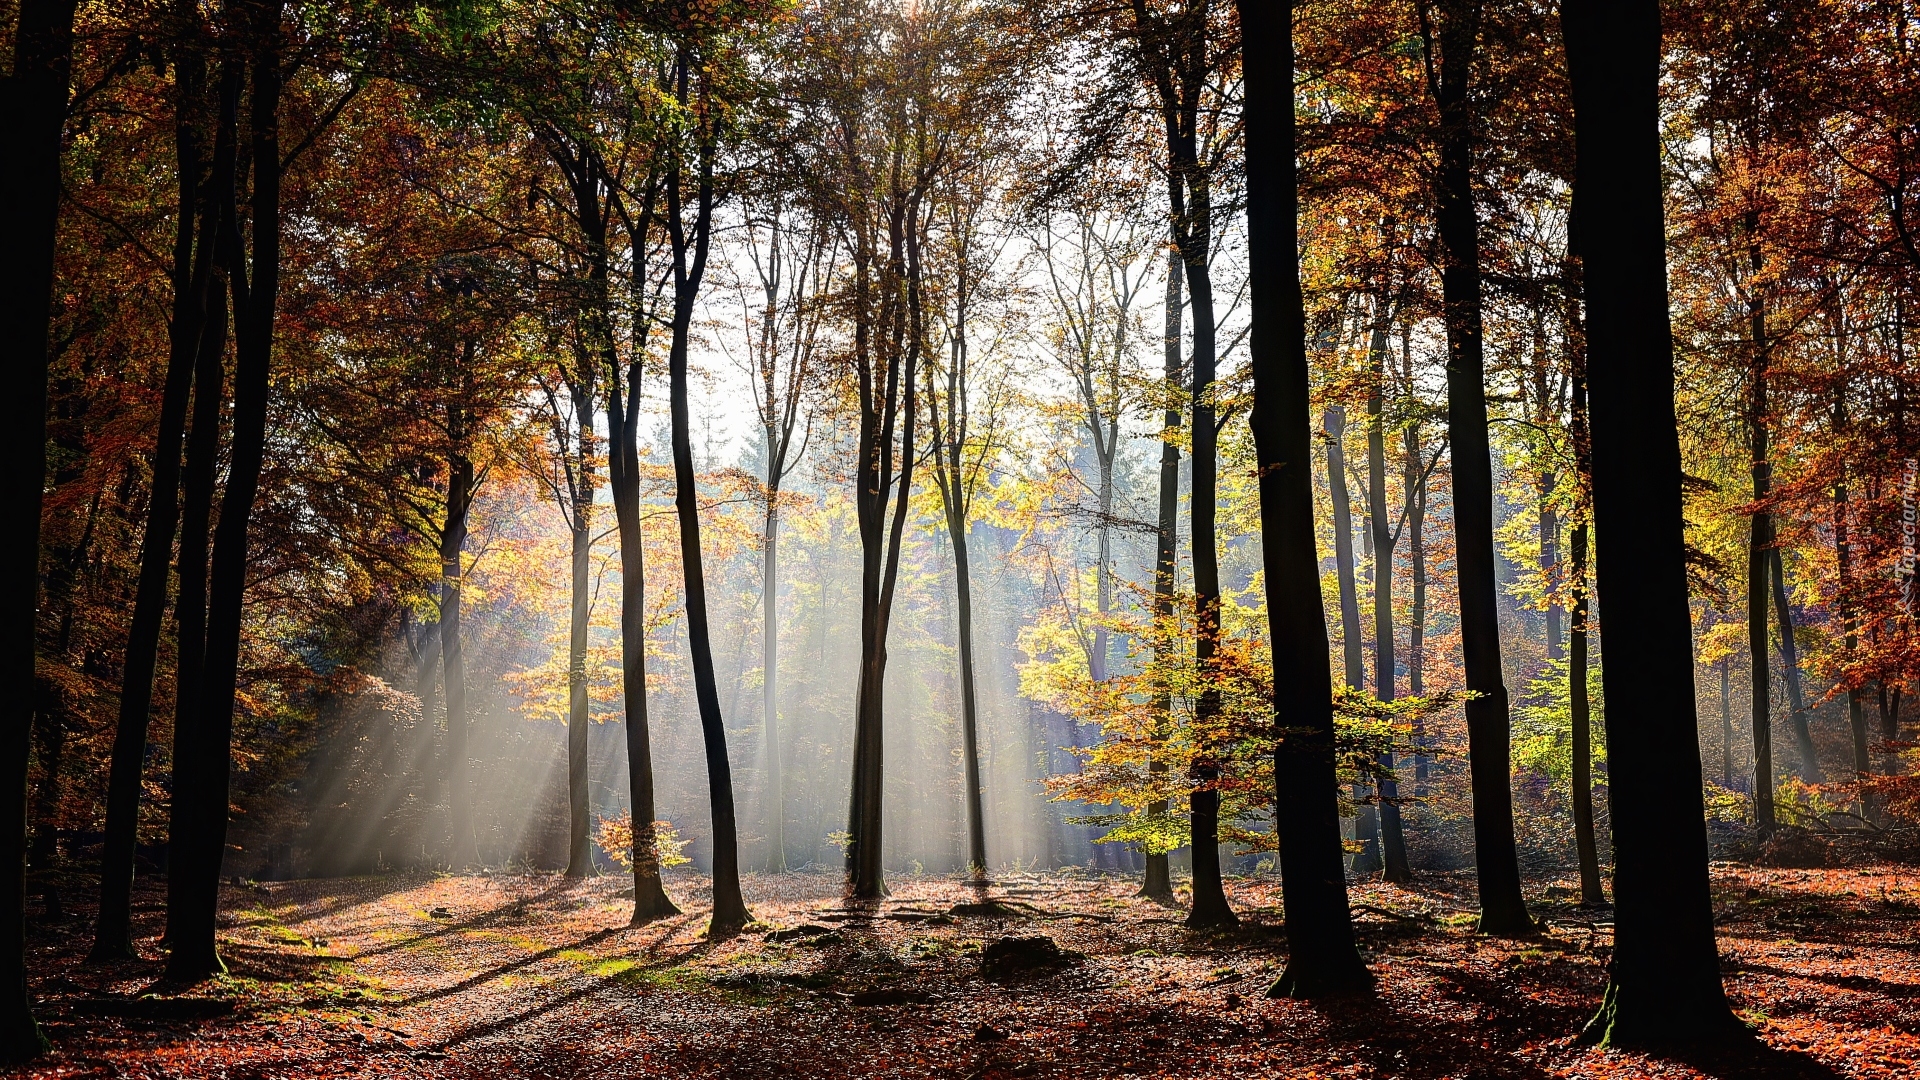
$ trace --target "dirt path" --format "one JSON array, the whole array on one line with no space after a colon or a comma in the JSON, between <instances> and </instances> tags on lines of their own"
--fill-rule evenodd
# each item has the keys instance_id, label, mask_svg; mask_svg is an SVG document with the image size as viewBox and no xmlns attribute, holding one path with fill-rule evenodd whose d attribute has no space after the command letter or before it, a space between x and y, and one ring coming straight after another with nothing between
<instances>
[{"instance_id":1,"label":"dirt path","mask_svg":"<svg viewBox=\"0 0 1920 1080\"><path fill-rule=\"evenodd\" d=\"M382 877L229 888L222 920L230 977L167 1000L139 999L158 972L156 937L141 941L148 960L105 970L76 963L91 928L86 909L34 927L36 989L56 1053L24 1076L259 1079L386 1075L459 1078L682 1077L1464 1077L1913 1077L1920 1055L1920 874L1905 868L1803 872L1721 867L1715 875L1728 989L1767 1047L1729 1059L1669 1062L1568 1048L1566 1038L1596 1004L1611 934L1560 899L1565 883L1531 883L1550 931L1527 942L1473 936L1467 879L1430 874L1414 889L1362 885L1353 895L1370 961L1382 980L1377 1001L1320 1007L1262 997L1285 960L1272 884L1234 880L1229 891L1247 923L1239 933L1205 936L1183 930L1179 914L1132 897L1133 882L1059 875L1004 877L994 890L1010 919L948 914L977 897L949 879L895 878L893 897L874 910L847 910L830 876L749 877L745 890L765 927L730 942L706 943L698 879L669 883L687 916L629 929L623 878L570 882L555 876ZM1006 937L1047 937L1069 954L1029 970L983 975L982 949ZM158 934L159 893L141 893L140 932Z\"/></svg>"}]
</instances>

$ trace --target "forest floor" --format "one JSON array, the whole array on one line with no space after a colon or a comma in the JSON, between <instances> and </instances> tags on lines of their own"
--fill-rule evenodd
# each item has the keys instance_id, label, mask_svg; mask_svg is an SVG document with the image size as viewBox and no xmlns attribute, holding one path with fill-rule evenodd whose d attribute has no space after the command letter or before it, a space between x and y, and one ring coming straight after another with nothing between
<instances>
[{"instance_id":1,"label":"forest floor","mask_svg":"<svg viewBox=\"0 0 1920 1080\"><path fill-rule=\"evenodd\" d=\"M1760 1038L1746 1050L1682 1062L1570 1047L1568 1039L1599 1001L1611 926L1572 905L1571 880L1532 877L1528 896L1549 929L1528 941L1474 935L1470 874L1422 874L1411 888L1360 883L1352 897L1366 955L1380 982L1377 999L1318 1006L1263 997L1286 957L1273 882L1231 879L1228 893L1244 920L1240 931L1206 935L1183 929L1180 913L1134 897L1134 881L1072 874L1002 875L991 890L1006 919L967 915L974 891L953 879L898 877L884 905L849 910L832 875L749 876L744 887L760 925L732 940L706 942L701 881L675 877L668 887L687 915L630 929L625 877L570 881L555 875L395 876L228 887L221 932L230 975L184 992L156 987L162 893L144 880L136 904L142 961L101 968L82 964L92 910L32 922L30 970L53 1053L17 1076L253 1080L369 1076L450 1078L695 1077L1407 1077L1914 1077L1920 1058L1920 869L1894 866L1802 871L1715 864L1715 901L1727 990ZM1001 938L1043 935L1065 952L1051 966L983 975L982 951Z\"/></svg>"}]
</instances>

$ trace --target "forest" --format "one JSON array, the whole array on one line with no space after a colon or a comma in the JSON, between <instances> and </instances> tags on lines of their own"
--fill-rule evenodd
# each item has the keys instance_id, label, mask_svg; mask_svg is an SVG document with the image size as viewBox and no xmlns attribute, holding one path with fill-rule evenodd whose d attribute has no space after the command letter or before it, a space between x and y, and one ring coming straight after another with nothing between
<instances>
[{"instance_id":1,"label":"forest","mask_svg":"<svg viewBox=\"0 0 1920 1080\"><path fill-rule=\"evenodd\" d=\"M0 1077L863 1077L1887 1078L1920 1071L1920 736L1904 715L1920 685L1915 553L1920 481L1920 141L1920 3L1897 0L0 0L9 48L0 101L0 499L0 686Z\"/></svg>"}]
</instances>

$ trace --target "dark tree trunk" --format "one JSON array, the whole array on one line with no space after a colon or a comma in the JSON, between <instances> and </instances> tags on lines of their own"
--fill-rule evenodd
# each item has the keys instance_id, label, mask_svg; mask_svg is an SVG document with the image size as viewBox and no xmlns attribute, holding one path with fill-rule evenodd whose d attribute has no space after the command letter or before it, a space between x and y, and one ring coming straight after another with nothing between
<instances>
[{"instance_id":1,"label":"dark tree trunk","mask_svg":"<svg viewBox=\"0 0 1920 1080\"><path fill-rule=\"evenodd\" d=\"M950 337L950 358L946 374L947 414L944 430L932 368L928 373L930 455L954 558L966 817L968 840L967 871L976 882L984 883L988 868L979 746L970 564L967 541L972 487L966 457L970 415L968 396L970 375L967 330L968 281L963 262L953 284L955 303ZM1107 519L1111 501L1111 437L1102 445L1097 411L1091 421L1100 458L1102 503L1099 579L1100 628L1090 660L1090 675L1097 681L1105 679L1105 615L1109 597L1107 581ZM917 220L908 238L910 317L916 339L923 336L924 317L920 297L922 231Z\"/></svg>"},{"instance_id":2,"label":"dark tree trunk","mask_svg":"<svg viewBox=\"0 0 1920 1080\"><path fill-rule=\"evenodd\" d=\"M682 216L680 165L670 165L667 177L667 220L673 248L675 305L669 361L672 446L689 645L708 773L712 823L713 910L708 931L710 938L730 936L752 920L740 892L735 809L725 732L714 674L701 546L697 482L691 450L687 371L690 327L706 266L711 229L713 148L710 133L702 132L693 234L688 237ZM683 51L678 74L680 100L686 103L689 57Z\"/></svg>"},{"instance_id":3,"label":"dark tree trunk","mask_svg":"<svg viewBox=\"0 0 1920 1080\"><path fill-rule=\"evenodd\" d=\"M1388 521L1385 454L1384 399L1391 304L1384 290L1378 299L1370 347L1372 383L1367 404L1368 505L1372 539L1373 576L1375 695L1381 701L1392 702L1396 695L1396 668L1392 589L1396 536ZM1411 881L1399 806L1394 757L1390 750L1379 761L1381 769L1379 817L1385 880L1396 883Z\"/></svg>"},{"instance_id":4,"label":"dark tree trunk","mask_svg":"<svg viewBox=\"0 0 1920 1080\"><path fill-rule=\"evenodd\" d=\"M887 895L883 869L884 738L883 713L888 631L912 481L917 413L917 367L922 341L920 333L906 334L908 315L901 293L919 287L907 265L907 244L911 226L919 219L921 191L894 191L887 217L888 248L877 305L871 274L875 255L863 227L855 251L855 357L862 411L856 466L856 505L862 549L861 614L861 662L856 695L852 778L846 858L848 895L853 900L874 901Z\"/></svg>"},{"instance_id":5,"label":"dark tree trunk","mask_svg":"<svg viewBox=\"0 0 1920 1080\"><path fill-rule=\"evenodd\" d=\"M1424 694L1425 623L1426 611L1426 568L1424 534L1428 469L1424 465L1419 426L1417 422L1408 425L1404 437L1405 468L1404 473L1410 585L1408 683L1410 696L1418 697ZM1415 796L1424 797L1428 771L1428 756L1417 749L1414 756ZM1416 747L1425 746L1424 723L1417 721L1412 737ZM1411 386L1411 363L1409 358L1406 375Z\"/></svg>"},{"instance_id":6,"label":"dark tree trunk","mask_svg":"<svg viewBox=\"0 0 1920 1080\"><path fill-rule=\"evenodd\" d=\"M1280 845L1284 917L1290 950L1287 968L1269 993L1301 999L1368 992L1373 982L1355 947L1349 913L1339 827L1328 645L1314 533L1304 308L1297 261L1297 210L1291 28L1280 5L1238 0L1244 54L1268 59L1244 68L1251 320L1250 361L1256 399L1251 420L1259 469L1260 515L1275 693L1275 817Z\"/></svg>"},{"instance_id":7,"label":"dark tree trunk","mask_svg":"<svg viewBox=\"0 0 1920 1080\"><path fill-rule=\"evenodd\" d=\"M1570 794L1583 905L1596 906L1606 902L1600 874L1593 804L1591 718L1589 691L1589 574L1592 465L1587 386L1585 333L1581 310L1577 253L1570 252L1563 265L1564 319L1571 398L1570 434L1579 493L1574 512L1569 576L1573 601L1570 615L1568 671L1571 773Z\"/></svg>"},{"instance_id":8,"label":"dark tree trunk","mask_svg":"<svg viewBox=\"0 0 1920 1080\"><path fill-rule=\"evenodd\" d=\"M1604 672L1608 702L1617 943L1604 1002L1582 1035L1609 1046L1698 1045L1744 1031L1728 1007L1721 984L1707 869L1708 853L1703 819L1681 489L1682 468L1674 406L1674 372L1667 297L1659 131L1660 16L1654 0L1617 4L1570 0L1562 7L1576 121L1576 171L1587 323L1595 527L1608 541L1597 571L1612 625L1631 629L1609 637Z\"/></svg>"},{"instance_id":9,"label":"dark tree trunk","mask_svg":"<svg viewBox=\"0 0 1920 1080\"><path fill-rule=\"evenodd\" d=\"M968 838L968 874L975 878L985 878L988 866L984 819L983 788L980 769L972 626L972 596L964 516L948 511L948 526L955 562L958 625L957 629L962 701L962 726Z\"/></svg>"},{"instance_id":10,"label":"dark tree trunk","mask_svg":"<svg viewBox=\"0 0 1920 1080\"><path fill-rule=\"evenodd\" d=\"M91 961L132 958L131 902L141 783L152 705L153 687L180 507L181 454L195 362L206 320L217 220L204 204L201 186L207 163L202 128L205 122L206 67L198 39L190 37L174 51L178 198L173 270L174 302L169 331L169 355L152 461L152 492L142 544L141 563L124 662L119 714L109 769L100 897Z\"/></svg>"},{"instance_id":11,"label":"dark tree trunk","mask_svg":"<svg viewBox=\"0 0 1920 1080\"><path fill-rule=\"evenodd\" d=\"M1448 418L1462 648L1467 689L1477 695L1466 702L1477 871L1481 908L1480 931L1491 934L1524 936L1536 929L1522 897L1515 846L1510 781L1509 703L1502 670L1494 552L1492 475L1484 379L1479 228L1473 190L1474 107L1468 91L1480 25L1479 0L1442 0L1439 6L1438 73L1433 89L1440 112L1441 134L1436 220L1444 250L1442 288L1448 350Z\"/></svg>"},{"instance_id":12,"label":"dark tree trunk","mask_svg":"<svg viewBox=\"0 0 1920 1080\"><path fill-rule=\"evenodd\" d=\"M1731 708L1730 659L1723 657L1718 663L1720 682L1721 758L1721 787L1732 789L1734 776L1733 743L1734 733Z\"/></svg>"},{"instance_id":13,"label":"dark tree trunk","mask_svg":"<svg viewBox=\"0 0 1920 1080\"><path fill-rule=\"evenodd\" d=\"M227 478L209 565L206 652L198 695L194 787L189 793L191 861L184 871L183 927L173 931L167 976L177 982L193 982L223 970L214 942L220 871L226 843L231 762L230 752L248 559L248 530L265 451L273 331L279 282L280 170L278 111L282 87L279 28L283 0L261 0L248 10L252 84L249 91L252 179L250 194L251 266L243 253L237 210L227 213L222 244L228 254L228 280L234 303L235 368L232 441Z\"/></svg>"},{"instance_id":14,"label":"dark tree trunk","mask_svg":"<svg viewBox=\"0 0 1920 1080\"><path fill-rule=\"evenodd\" d=\"M1164 654L1172 644L1159 632L1173 617L1177 548L1179 453L1176 441L1183 415L1177 406L1164 409L1159 468L1153 611L1156 628L1154 639L1156 653ZM1176 248L1168 252L1163 357L1165 388L1171 403L1182 380L1182 261ZM1140 895L1169 906L1175 904L1167 852L1149 852L1146 856L1145 876ZM1163 693L1154 704L1161 738L1171 726L1172 696ZM1157 800L1146 806L1149 817L1166 820L1170 810L1168 800ZM1149 772L1163 775L1168 767L1158 760L1149 763ZM1157 659L1166 661L1172 658L1160 654Z\"/></svg>"},{"instance_id":15,"label":"dark tree trunk","mask_svg":"<svg viewBox=\"0 0 1920 1080\"><path fill-rule=\"evenodd\" d=\"M1772 514L1763 508L1751 515L1747 575L1747 614L1750 661L1750 709L1754 754L1753 796L1756 825L1763 834L1775 829L1770 670L1768 658L1768 595L1770 555L1775 540ZM1763 313L1756 295L1750 302L1750 377L1746 416L1754 503L1763 505L1771 491L1768 420L1768 353ZM1749 217L1748 233L1757 232L1757 222ZM1756 248L1751 255L1756 264L1761 260Z\"/></svg>"},{"instance_id":16,"label":"dark tree trunk","mask_svg":"<svg viewBox=\"0 0 1920 1080\"><path fill-rule=\"evenodd\" d=\"M195 857L191 791L204 781L195 772L205 753L200 748L201 715L199 708L206 642L209 539L216 491L231 300L227 264L233 259L228 244L235 205L238 109L244 84L244 64L229 54L222 61L214 158L207 198L214 218L215 268L193 374L192 413L182 477L183 508L177 565L175 702L171 752L167 921L166 940L170 943L186 922L190 891L186 872Z\"/></svg>"},{"instance_id":17,"label":"dark tree trunk","mask_svg":"<svg viewBox=\"0 0 1920 1080\"><path fill-rule=\"evenodd\" d=\"M0 173L7 213L0 229L0 261L7 279L0 289L0 336L8 355L6 505L14 522L6 548L12 551L0 612L9 685L15 689L3 720L4 742L0 742L0 855L0 889L0 1062L22 1062L47 1049L34 1017L25 981L25 899L26 783L33 697L17 690L32 685L35 674L35 610L38 602L41 507L44 480L48 349L60 180L61 139L68 95L74 0L24 0L17 6L12 73L5 79L0 144L11 147L9 164Z\"/></svg>"},{"instance_id":18,"label":"dark tree trunk","mask_svg":"<svg viewBox=\"0 0 1920 1080\"><path fill-rule=\"evenodd\" d=\"M635 359L628 370L624 394L617 367L608 371L609 480L614 503L621 562L621 637L622 683L632 825L631 859L634 877L634 906L630 922L638 925L681 913L664 891L657 846L655 785L652 762L646 678L644 533L640 513L639 465L637 447L641 370L639 361L646 332L643 305L636 303ZM639 222L628 221L636 292L645 278L639 269L645 256L646 236L654 215L654 188L650 181Z\"/></svg>"},{"instance_id":19,"label":"dark tree trunk","mask_svg":"<svg viewBox=\"0 0 1920 1080\"><path fill-rule=\"evenodd\" d=\"M450 425L454 448L449 457L449 481L446 519L439 548L442 566L439 603L439 618L447 733L445 770L449 817L447 843L448 865L457 871L480 863L468 751L469 736L461 627L464 546L475 480L473 463L466 450L466 434L463 422ZM473 347L469 341L465 369L471 370Z\"/></svg>"},{"instance_id":20,"label":"dark tree trunk","mask_svg":"<svg viewBox=\"0 0 1920 1080\"><path fill-rule=\"evenodd\" d=\"M1347 486L1344 450L1345 409L1334 405L1323 412L1325 461L1332 511L1337 583L1341 618L1345 687L1356 690L1365 688L1364 639L1358 605L1350 494ZM1354 857L1352 867L1356 874L1377 874L1382 868L1378 816L1363 784L1355 784L1352 792L1358 804L1354 837L1363 847Z\"/></svg>"},{"instance_id":21,"label":"dark tree trunk","mask_svg":"<svg viewBox=\"0 0 1920 1080\"><path fill-rule=\"evenodd\" d=\"M1794 738L1801 779L1808 784L1818 784L1823 781L1809 727L1809 709L1805 700L1798 659L1798 651L1791 608L1786 587L1782 557L1777 546L1769 551L1770 574L1782 666L1789 692L1790 714L1790 728Z\"/></svg>"}]
</instances>

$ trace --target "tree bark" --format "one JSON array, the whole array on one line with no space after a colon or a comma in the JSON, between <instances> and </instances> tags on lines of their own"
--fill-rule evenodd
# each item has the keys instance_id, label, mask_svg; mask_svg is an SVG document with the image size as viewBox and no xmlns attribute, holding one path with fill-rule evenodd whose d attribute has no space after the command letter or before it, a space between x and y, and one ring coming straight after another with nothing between
<instances>
[{"instance_id":1,"label":"tree bark","mask_svg":"<svg viewBox=\"0 0 1920 1080\"><path fill-rule=\"evenodd\" d=\"M1177 549L1179 452L1176 441L1183 413L1174 403L1182 381L1182 263L1177 248L1168 249L1163 356L1163 374L1169 407L1164 409L1159 468L1154 585L1152 612L1156 627L1154 643L1158 662L1169 662L1169 640L1160 632L1173 618ZM1168 852L1148 852L1146 856L1145 876L1140 895L1171 907L1176 902L1171 883ZM1163 693L1155 701L1157 737L1165 738L1172 724L1172 695ZM1147 814L1161 821L1169 817L1170 803L1163 799L1148 803ZM1168 767L1160 760L1149 761L1149 774L1164 774Z\"/></svg>"},{"instance_id":2,"label":"tree bark","mask_svg":"<svg viewBox=\"0 0 1920 1080\"><path fill-rule=\"evenodd\" d=\"M8 210L0 229L0 265L4 265L5 287L0 289L0 338L8 352L7 437L6 502L13 523L7 548L15 552L0 597L0 656L6 657L10 687L30 687L35 675L35 615L39 585L38 554L45 465L47 381L62 131L68 94L75 0L22 0L16 10L12 73L5 79L0 144L12 147L11 164L0 170L0 185ZM0 1063L24 1062L47 1048L35 1019L25 980L25 796L32 709L32 695L15 692L0 723L0 805L7 807L0 819Z\"/></svg>"},{"instance_id":3,"label":"tree bark","mask_svg":"<svg viewBox=\"0 0 1920 1080\"><path fill-rule=\"evenodd\" d=\"M1768 558L1782 667L1788 687L1791 712L1789 720L1799 762L1801 779L1808 784L1820 784L1823 778L1810 732L1808 713L1799 667L1797 642L1794 633L1794 624L1785 581L1784 567L1779 547L1769 549Z\"/></svg>"},{"instance_id":4,"label":"tree bark","mask_svg":"<svg viewBox=\"0 0 1920 1080\"><path fill-rule=\"evenodd\" d=\"M1564 298L1563 329L1566 341L1571 403L1570 430L1578 490L1570 539L1572 604L1570 613L1568 671L1571 773L1570 792L1582 901L1588 907L1606 903L1599 867L1592 792L1591 710L1589 696L1589 574L1592 460L1587 387L1585 332L1580 306L1580 284L1577 253L1570 251L1561 269Z\"/></svg>"},{"instance_id":5,"label":"tree bark","mask_svg":"<svg viewBox=\"0 0 1920 1080\"><path fill-rule=\"evenodd\" d=\"M1754 753L1753 797L1756 826L1764 835L1775 828L1770 671L1768 657L1768 593L1770 553L1775 540L1772 514L1763 507L1771 488L1768 428L1768 353L1763 314L1756 297L1750 301L1750 376L1746 421L1751 459L1750 470L1754 503L1760 507L1751 517L1748 554L1747 593L1748 642L1750 657L1750 708ZM1747 224L1750 235L1758 228L1751 215ZM1757 248L1751 255L1756 265L1760 259Z\"/></svg>"},{"instance_id":6,"label":"tree bark","mask_svg":"<svg viewBox=\"0 0 1920 1080\"><path fill-rule=\"evenodd\" d=\"M1721 984L1707 869L1708 852L1700 801L1701 782L1681 490L1682 467L1674 405L1674 374L1667 291L1659 132L1660 12L1654 0L1615 4L1567 0L1562 9L1575 112L1576 172L1587 323L1595 527L1608 539L1597 573L1613 624L1630 630L1609 637L1603 673L1608 701L1617 942L1604 1001L1582 1036L1609 1046L1698 1045L1744 1032L1728 1007Z\"/></svg>"},{"instance_id":7,"label":"tree bark","mask_svg":"<svg viewBox=\"0 0 1920 1080\"><path fill-rule=\"evenodd\" d=\"M1334 405L1323 412L1325 463L1332 511L1337 580L1343 641L1344 685L1351 689L1363 689L1366 684L1364 665L1364 638L1358 604L1350 493L1347 486L1344 450L1345 409ZM1354 873L1371 875L1382 870L1378 814L1373 803L1367 800L1365 784L1355 784L1352 791L1357 804L1355 838L1363 847L1353 858Z\"/></svg>"},{"instance_id":8,"label":"tree bark","mask_svg":"<svg viewBox=\"0 0 1920 1080\"><path fill-rule=\"evenodd\" d=\"M675 305L669 363L672 445L689 645L708 773L713 835L713 910L708 931L710 939L733 935L753 919L740 892L737 835L730 765L714 673L700 535L698 493L690 440L688 361L690 328L707 261L714 193L712 132L701 130L693 234L689 237L682 217L681 168L677 162L669 166L666 180L667 222L673 248ZM683 51L679 60L678 97L685 105L692 58Z\"/></svg>"},{"instance_id":9,"label":"tree bark","mask_svg":"<svg viewBox=\"0 0 1920 1080\"><path fill-rule=\"evenodd\" d=\"M182 928L173 929L167 975L172 981L192 983L223 970L215 939L220 870L226 846L233 724L248 558L248 531L264 457L280 255L280 156L277 116L282 89L280 26L283 0L259 0L247 10L250 58L249 120L252 179L250 194L251 260L244 257L237 210L227 212L222 243L229 256L228 281L234 304L235 366L232 435L227 476L209 567L205 661L198 691L196 749L202 760L193 768L194 786L189 792L191 861L181 874L185 891Z\"/></svg>"},{"instance_id":10,"label":"tree bark","mask_svg":"<svg viewBox=\"0 0 1920 1080\"><path fill-rule=\"evenodd\" d=\"M134 957L131 935L131 903L141 784L152 707L153 683L166 606L174 539L180 516L181 456L195 360L206 319L216 220L203 207L202 182L208 163L202 135L206 102L206 66L196 34L174 51L178 196L173 274L175 296L169 331L169 354L152 461L152 491L142 544L141 563L124 662L119 712L109 769L99 908L90 960L98 962Z\"/></svg>"},{"instance_id":11,"label":"tree bark","mask_svg":"<svg viewBox=\"0 0 1920 1080\"><path fill-rule=\"evenodd\" d=\"M1260 516L1275 699L1275 820L1280 846L1283 907L1289 950L1288 966L1269 994L1312 999L1368 992L1373 982L1355 947L1348 905L1339 826L1328 644L1314 532L1308 378L1304 307L1299 275L1294 113L1292 99L1293 44L1285 7L1253 0L1237 0L1244 55L1271 58L1243 67L1251 316L1249 364L1256 398L1250 420L1259 470Z\"/></svg>"},{"instance_id":12,"label":"tree bark","mask_svg":"<svg viewBox=\"0 0 1920 1080\"><path fill-rule=\"evenodd\" d=\"M1372 383L1367 404L1368 501L1372 538L1373 578L1375 695L1380 701L1392 702L1396 694L1396 668L1392 588L1396 533L1388 526L1384 418L1384 399L1391 304L1384 289L1377 302L1370 350ZM1380 828L1385 881L1402 884L1411 880L1399 805L1394 756L1390 750L1378 760L1383 774L1378 785Z\"/></svg>"},{"instance_id":13,"label":"tree bark","mask_svg":"<svg viewBox=\"0 0 1920 1080\"><path fill-rule=\"evenodd\" d=\"M1447 341L1448 419L1462 647L1467 689L1475 694L1466 703L1477 872L1481 906L1480 931L1493 935L1525 935L1536 930L1521 893L1515 845L1510 782L1509 702L1502 671L1494 551L1492 474L1484 380L1479 226L1473 189L1474 116L1469 87L1480 22L1480 0L1441 0L1438 34L1439 70L1433 89L1440 113L1441 135L1436 221L1444 249L1442 285Z\"/></svg>"},{"instance_id":14,"label":"tree bark","mask_svg":"<svg viewBox=\"0 0 1920 1080\"><path fill-rule=\"evenodd\" d=\"M439 603L439 620L446 714L447 748L445 769L449 811L448 864L457 871L480 863L471 786L465 676L461 629L464 548L475 479L473 463L466 449L464 425L452 425L455 429L449 467L448 499L440 549L442 568ZM473 348L469 341L465 365L470 369Z\"/></svg>"}]
</instances>

